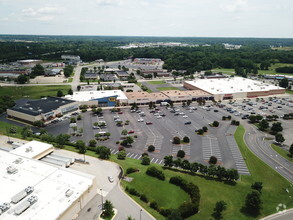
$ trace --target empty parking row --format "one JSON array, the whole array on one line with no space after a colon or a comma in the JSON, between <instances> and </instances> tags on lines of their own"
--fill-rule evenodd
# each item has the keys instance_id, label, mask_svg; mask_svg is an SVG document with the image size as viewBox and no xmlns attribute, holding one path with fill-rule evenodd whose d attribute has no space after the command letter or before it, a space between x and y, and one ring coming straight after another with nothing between
<instances>
[{"instance_id":1,"label":"empty parking row","mask_svg":"<svg viewBox=\"0 0 293 220\"><path fill-rule=\"evenodd\" d=\"M219 144L217 139L216 137L212 135L210 135L202 137L202 141L203 159L205 160L209 160L211 156L213 156L217 157L217 159L221 161L222 159L221 153L219 148Z\"/></svg>"}]
</instances>

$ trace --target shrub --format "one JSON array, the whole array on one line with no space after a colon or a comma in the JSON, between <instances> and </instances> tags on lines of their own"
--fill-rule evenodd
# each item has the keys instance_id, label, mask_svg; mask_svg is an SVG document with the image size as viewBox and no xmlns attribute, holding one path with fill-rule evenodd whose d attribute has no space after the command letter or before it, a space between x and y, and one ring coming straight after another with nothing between
<instances>
[{"instance_id":1,"label":"shrub","mask_svg":"<svg viewBox=\"0 0 293 220\"><path fill-rule=\"evenodd\" d=\"M128 191L131 195L138 196L140 196L140 194L137 190L133 188L129 188Z\"/></svg>"},{"instance_id":2,"label":"shrub","mask_svg":"<svg viewBox=\"0 0 293 220\"><path fill-rule=\"evenodd\" d=\"M109 159L111 154L111 153L110 149L104 146L98 146L96 150L96 151L99 155L99 158L102 159Z\"/></svg>"},{"instance_id":3,"label":"shrub","mask_svg":"<svg viewBox=\"0 0 293 220\"><path fill-rule=\"evenodd\" d=\"M158 206L157 202L154 201L150 203L150 207L155 210L158 210Z\"/></svg>"},{"instance_id":4,"label":"shrub","mask_svg":"<svg viewBox=\"0 0 293 220\"><path fill-rule=\"evenodd\" d=\"M198 205L191 202L184 202L184 203L180 205L179 209L181 214L181 217L185 218L184 219L189 217L197 213L198 211Z\"/></svg>"},{"instance_id":5,"label":"shrub","mask_svg":"<svg viewBox=\"0 0 293 220\"><path fill-rule=\"evenodd\" d=\"M125 160L126 158L126 151L124 150L120 150L122 151L119 151L117 155L117 159L121 160Z\"/></svg>"},{"instance_id":6,"label":"shrub","mask_svg":"<svg viewBox=\"0 0 293 220\"><path fill-rule=\"evenodd\" d=\"M148 153L144 152L143 154L142 152L142 157L147 156L149 156Z\"/></svg>"},{"instance_id":7,"label":"shrub","mask_svg":"<svg viewBox=\"0 0 293 220\"><path fill-rule=\"evenodd\" d=\"M183 150L179 150L177 153L177 157L182 158L186 157L185 156L185 152Z\"/></svg>"},{"instance_id":8,"label":"shrub","mask_svg":"<svg viewBox=\"0 0 293 220\"><path fill-rule=\"evenodd\" d=\"M180 140L181 141L179 137L174 137L173 140L173 144L180 144Z\"/></svg>"},{"instance_id":9,"label":"shrub","mask_svg":"<svg viewBox=\"0 0 293 220\"><path fill-rule=\"evenodd\" d=\"M140 171L139 170L135 168L130 167L130 169L129 167L126 171L126 174L130 174L136 172Z\"/></svg>"},{"instance_id":10,"label":"shrub","mask_svg":"<svg viewBox=\"0 0 293 220\"><path fill-rule=\"evenodd\" d=\"M154 152L155 150L155 149L154 145L149 145L148 148L149 153L150 152Z\"/></svg>"},{"instance_id":11,"label":"shrub","mask_svg":"<svg viewBox=\"0 0 293 220\"><path fill-rule=\"evenodd\" d=\"M200 135L203 135L204 133L203 129L200 129L196 132Z\"/></svg>"},{"instance_id":12,"label":"shrub","mask_svg":"<svg viewBox=\"0 0 293 220\"><path fill-rule=\"evenodd\" d=\"M116 141L116 144L120 144L120 141Z\"/></svg>"},{"instance_id":13,"label":"shrub","mask_svg":"<svg viewBox=\"0 0 293 220\"><path fill-rule=\"evenodd\" d=\"M15 134L17 132L17 128L15 127L10 127L9 129L9 133Z\"/></svg>"},{"instance_id":14,"label":"shrub","mask_svg":"<svg viewBox=\"0 0 293 220\"><path fill-rule=\"evenodd\" d=\"M186 136L183 138L183 142L185 143L189 143L190 142L190 138Z\"/></svg>"},{"instance_id":15,"label":"shrub","mask_svg":"<svg viewBox=\"0 0 293 220\"><path fill-rule=\"evenodd\" d=\"M158 178L159 180L163 180L163 181L165 180L165 176L163 172L159 170L155 167L149 167L146 172L147 175Z\"/></svg>"},{"instance_id":16,"label":"shrub","mask_svg":"<svg viewBox=\"0 0 293 220\"><path fill-rule=\"evenodd\" d=\"M218 121L214 121L213 124L214 127L218 127L219 126L219 122Z\"/></svg>"},{"instance_id":17,"label":"shrub","mask_svg":"<svg viewBox=\"0 0 293 220\"><path fill-rule=\"evenodd\" d=\"M141 194L140 199L141 200L144 202L148 203L148 198L145 196L147 195Z\"/></svg>"},{"instance_id":18,"label":"shrub","mask_svg":"<svg viewBox=\"0 0 293 220\"><path fill-rule=\"evenodd\" d=\"M217 158L215 156L211 156L209 160L209 164L216 164L217 162Z\"/></svg>"},{"instance_id":19,"label":"shrub","mask_svg":"<svg viewBox=\"0 0 293 220\"><path fill-rule=\"evenodd\" d=\"M141 164L144 165L149 165L150 163L150 158L148 156L144 156L142 159L142 160Z\"/></svg>"},{"instance_id":20,"label":"shrub","mask_svg":"<svg viewBox=\"0 0 293 220\"><path fill-rule=\"evenodd\" d=\"M207 130L209 129L205 126L201 129L205 132L209 131Z\"/></svg>"},{"instance_id":21,"label":"shrub","mask_svg":"<svg viewBox=\"0 0 293 220\"><path fill-rule=\"evenodd\" d=\"M171 210L169 209L164 208L160 208L159 213L164 216L166 217L170 215L171 214Z\"/></svg>"}]
</instances>

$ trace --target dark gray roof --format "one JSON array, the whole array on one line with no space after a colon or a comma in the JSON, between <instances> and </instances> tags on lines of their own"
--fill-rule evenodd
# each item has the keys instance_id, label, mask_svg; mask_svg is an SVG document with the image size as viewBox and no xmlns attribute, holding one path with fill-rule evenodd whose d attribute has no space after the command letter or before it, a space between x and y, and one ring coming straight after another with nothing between
<instances>
[{"instance_id":1,"label":"dark gray roof","mask_svg":"<svg viewBox=\"0 0 293 220\"><path fill-rule=\"evenodd\" d=\"M100 74L99 76L101 80L108 81L114 81L112 80L117 79L115 75L113 74Z\"/></svg>"},{"instance_id":2,"label":"dark gray roof","mask_svg":"<svg viewBox=\"0 0 293 220\"><path fill-rule=\"evenodd\" d=\"M97 74L95 73L88 73L84 74L84 76L86 79L89 78L97 78Z\"/></svg>"},{"instance_id":3,"label":"dark gray roof","mask_svg":"<svg viewBox=\"0 0 293 220\"><path fill-rule=\"evenodd\" d=\"M57 109L62 106L70 103L74 103L75 101L65 99L57 97L48 97L37 100L31 100L23 99L16 101L16 105L10 109L12 109L12 110L30 115L35 116L39 115L43 113L47 113Z\"/></svg>"},{"instance_id":4,"label":"dark gray roof","mask_svg":"<svg viewBox=\"0 0 293 220\"><path fill-rule=\"evenodd\" d=\"M119 77L128 77L129 75L130 74L125 71L116 71L116 72Z\"/></svg>"}]
</instances>

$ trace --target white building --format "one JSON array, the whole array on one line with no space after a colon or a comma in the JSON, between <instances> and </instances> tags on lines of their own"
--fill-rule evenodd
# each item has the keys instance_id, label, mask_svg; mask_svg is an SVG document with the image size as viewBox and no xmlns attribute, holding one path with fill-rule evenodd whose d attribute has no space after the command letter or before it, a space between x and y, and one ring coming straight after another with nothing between
<instances>
[{"instance_id":1,"label":"white building","mask_svg":"<svg viewBox=\"0 0 293 220\"><path fill-rule=\"evenodd\" d=\"M201 90L213 94L216 101L221 100L229 99L246 98L252 98L261 96L265 96L281 94L285 94L285 89L280 87L258 81L240 77L229 77L231 78L211 79L197 79L193 81L185 81L183 85L186 88L190 90Z\"/></svg>"},{"instance_id":2,"label":"white building","mask_svg":"<svg viewBox=\"0 0 293 220\"><path fill-rule=\"evenodd\" d=\"M0 211L0 219L13 220L21 220L25 219L36 220L72 219L76 218L81 209L97 194L96 177L69 169L61 168L46 164L37 160L31 159L8 152L0 151L0 205L7 203L10 209ZM38 199L34 203L27 201L33 197ZM33 190L29 194L24 191L28 187Z\"/></svg>"},{"instance_id":3,"label":"white building","mask_svg":"<svg viewBox=\"0 0 293 220\"><path fill-rule=\"evenodd\" d=\"M73 95L66 95L65 98L71 100L77 101L81 104L93 105L97 105L103 107L108 107L115 106L117 102L122 103L127 103L127 97L122 90L102 90L100 91L86 91L74 92Z\"/></svg>"}]
</instances>

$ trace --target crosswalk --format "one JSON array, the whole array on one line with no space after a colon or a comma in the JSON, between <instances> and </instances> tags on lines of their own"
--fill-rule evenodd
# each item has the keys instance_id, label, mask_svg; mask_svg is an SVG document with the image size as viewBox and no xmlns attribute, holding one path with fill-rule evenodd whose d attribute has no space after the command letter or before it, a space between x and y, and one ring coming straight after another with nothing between
<instances>
[{"instance_id":1,"label":"crosswalk","mask_svg":"<svg viewBox=\"0 0 293 220\"><path fill-rule=\"evenodd\" d=\"M219 144L217 138L215 136L211 135L207 136L202 137L202 141L203 159L205 160L209 160L211 156L215 156L220 162L222 160L221 153L219 148Z\"/></svg>"},{"instance_id":2,"label":"crosswalk","mask_svg":"<svg viewBox=\"0 0 293 220\"><path fill-rule=\"evenodd\" d=\"M227 132L226 137L228 144L232 154L232 156L235 162L237 170L238 170L239 174L244 175L250 175L249 171L244 160L236 142L233 135L236 129L236 126L230 126L230 127Z\"/></svg>"},{"instance_id":3,"label":"crosswalk","mask_svg":"<svg viewBox=\"0 0 293 220\"><path fill-rule=\"evenodd\" d=\"M133 153L130 152L126 154L126 157L134 159L139 160L143 157L142 156L141 154ZM151 163L154 163L162 165L164 164L164 160L159 158L151 157L150 160L151 158ZM111 150L110 148L111 154L116 155L119 151L119 150L111 148Z\"/></svg>"}]
</instances>

